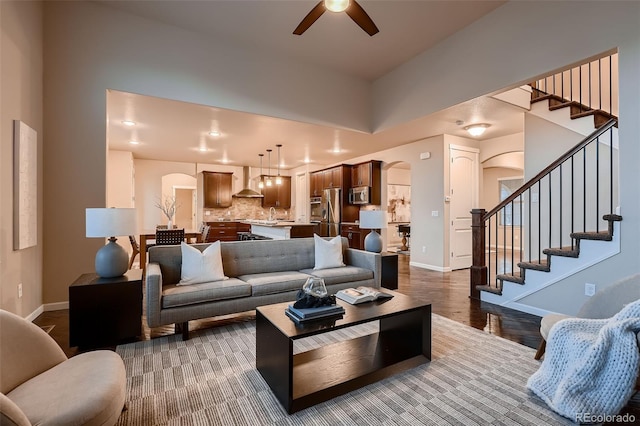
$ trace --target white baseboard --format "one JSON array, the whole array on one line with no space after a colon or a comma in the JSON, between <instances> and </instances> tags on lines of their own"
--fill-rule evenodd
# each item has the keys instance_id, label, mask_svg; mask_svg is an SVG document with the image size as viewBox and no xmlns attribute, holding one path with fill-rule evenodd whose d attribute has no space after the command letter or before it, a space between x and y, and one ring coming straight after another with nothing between
<instances>
[{"instance_id":1,"label":"white baseboard","mask_svg":"<svg viewBox=\"0 0 640 426\"><path fill-rule=\"evenodd\" d=\"M55 311L69 309L69 303L68 301L64 301L62 302L58 302L46 304L44 306L44 311L46 312L51 311Z\"/></svg>"},{"instance_id":2,"label":"white baseboard","mask_svg":"<svg viewBox=\"0 0 640 426\"><path fill-rule=\"evenodd\" d=\"M425 269L441 272L451 272L451 269L448 267L444 267L432 265L416 262L410 261L410 266L413 266Z\"/></svg>"},{"instance_id":3,"label":"white baseboard","mask_svg":"<svg viewBox=\"0 0 640 426\"><path fill-rule=\"evenodd\" d=\"M26 321L32 322L41 314L43 313L43 305L41 305L24 319L28 320Z\"/></svg>"}]
</instances>

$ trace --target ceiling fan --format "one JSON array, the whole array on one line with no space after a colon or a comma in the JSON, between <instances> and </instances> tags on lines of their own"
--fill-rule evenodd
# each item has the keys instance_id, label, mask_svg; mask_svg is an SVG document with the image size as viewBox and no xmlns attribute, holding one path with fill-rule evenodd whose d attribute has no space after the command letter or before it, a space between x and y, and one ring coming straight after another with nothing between
<instances>
[{"instance_id":1,"label":"ceiling fan","mask_svg":"<svg viewBox=\"0 0 640 426\"><path fill-rule=\"evenodd\" d=\"M334 12L346 12L348 16L366 32L371 36L375 35L379 30L373 21L361 6L354 0L321 0L303 19L293 32L296 35L301 35L327 10Z\"/></svg>"}]
</instances>

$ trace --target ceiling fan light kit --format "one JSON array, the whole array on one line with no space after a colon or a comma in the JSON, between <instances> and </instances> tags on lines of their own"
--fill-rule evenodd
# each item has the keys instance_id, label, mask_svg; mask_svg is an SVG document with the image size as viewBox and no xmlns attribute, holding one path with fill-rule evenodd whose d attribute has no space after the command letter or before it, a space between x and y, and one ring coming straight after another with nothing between
<instances>
[{"instance_id":1,"label":"ceiling fan light kit","mask_svg":"<svg viewBox=\"0 0 640 426\"><path fill-rule=\"evenodd\" d=\"M346 10L349 5L349 0L324 0L324 6L325 6L327 10L334 12L342 12Z\"/></svg>"},{"instance_id":2,"label":"ceiling fan light kit","mask_svg":"<svg viewBox=\"0 0 640 426\"><path fill-rule=\"evenodd\" d=\"M344 11L355 23L371 36L375 35L379 30L373 21L362 7L354 0L321 0L303 19L293 32L296 35L301 35L327 10L339 13Z\"/></svg>"}]
</instances>

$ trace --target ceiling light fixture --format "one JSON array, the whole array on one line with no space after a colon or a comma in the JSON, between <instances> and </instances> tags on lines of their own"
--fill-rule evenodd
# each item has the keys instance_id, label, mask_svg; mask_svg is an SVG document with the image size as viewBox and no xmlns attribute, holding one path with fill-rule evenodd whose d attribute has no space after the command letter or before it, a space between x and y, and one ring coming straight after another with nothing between
<instances>
[{"instance_id":1,"label":"ceiling light fixture","mask_svg":"<svg viewBox=\"0 0 640 426\"><path fill-rule=\"evenodd\" d=\"M268 152L268 173L267 178L265 183L267 187L271 187L273 184L270 174L270 157L272 150L270 149L265 150Z\"/></svg>"},{"instance_id":2,"label":"ceiling light fixture","mask_svg":"<svg viewBox=\"0 0 640 426\"><path fill-rule=\"evenodd\" d=\"M123 120L122 123L127 126L134 126L137 124L133 121L129 120Z\"/></svg>"},{"instance_id":3,"label":"ceiling light fixture","mask_svg":"<svg viewBox=\"0 0 640 426\"><path fill-rule=\"evenodd\" d=\"M137 145L141 143L138 141L132 140L128 142L132 145Z\"/></svg>"},{"instance_id":4,"label":"ceiling light fixture","mask_svg":"<svg viewBox=\"0 0 640 426\"><path fill-rule=\"evenodd\" d=\"M342 12L348 8L349 4L349 0L324 0L324 4L327 10L334 12Z\"/></svg>"},{"instance_id":5,"label":"ceiling light fixture","mask_svg":"<svg viewBox=\"0 0 640 426\"><path fill-rule=\"evenodd\" d=\"M207 152L207 148L205 147L200 147L199 150L201 152Z\"/></svg>"},{"instance_id":6,"label":"ceiling light fixture","mask_svg":"<svg viewBox=\"0 0 640 426\"><path fill-rule=\"evenodd\" d=\"M263 158L264 154L260 153L262 154L259 154L260 160L260 179L258 185L259 189L265 188L264 187L263 174L262 162L263 164Z\"/></svg>"},{"instance_id":7,"label":"ceiling light fixture","mask_svg":"<svg viewBox=\"0 0 640 426\"><path fill-rule=\"evenodd\" d=\"M282 183L282 178L280 175L280 149L282 146L282 144L277 144L276 146L278 149L278 157L277 172L277 176L275 181L276 185L281 185Z\"/></svg>"},{"instance_id":8,"label":"ceiling light fixture","mask_svg":"<svg viewBox=\"0 0 640 426\"><path fill-rule=\"evenodd\" d=\"M477 137L482 135L490 125L491 124L482 123L478 123L480 124L475 124L464 127L464 131L465 130L472 136Z\"/></svg>"}]
</instances>

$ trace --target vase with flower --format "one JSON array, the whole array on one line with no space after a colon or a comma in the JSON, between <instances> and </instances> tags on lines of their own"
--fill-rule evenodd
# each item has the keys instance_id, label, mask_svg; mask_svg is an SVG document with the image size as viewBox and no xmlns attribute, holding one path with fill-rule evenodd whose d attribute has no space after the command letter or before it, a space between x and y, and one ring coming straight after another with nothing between
<instances>
[{"instance_id":1,"label":"vase with flower","mask_svg":"<svg viewBox=\"0 0 640 426\"><path fill-rule=\"evenodd\" d=\"M167 226L168 230L173 228L173 218L175 214L177 206L176 202L176 198L173 196L169 196L162 201L155 204L163 213L167 218L168 221Z\"/></svg>"}]
</instances>

